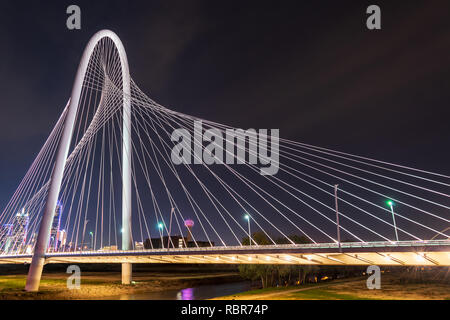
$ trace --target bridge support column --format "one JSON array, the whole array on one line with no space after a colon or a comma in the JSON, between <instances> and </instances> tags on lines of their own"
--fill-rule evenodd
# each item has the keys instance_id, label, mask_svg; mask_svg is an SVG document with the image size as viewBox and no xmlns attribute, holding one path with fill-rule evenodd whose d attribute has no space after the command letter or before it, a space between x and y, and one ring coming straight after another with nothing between
<instances>
[{"instance_id":1,"label":"bridge support column","mask_svg":"<svg viewBox=\"0 0 450 320\"><path fill-rule=\"evenodd\" d=\"M25 288L26 291L38 291L41 277L45 260L45 256L50 238L51 224L55 213L57 201L63 177L64 168L68 153L79 100L79 94L78 97L69 100L67 108L67 113L61 138L56 155L54 168L50 180L50 184L39 229L33 256L29 270ZM80 86L81 91L82 80L76 79L75 86Z\"/></svg>"},{"instance_id":2,"label":"bridge support column","mask_svg":"<svg viewBox=\"0 0 450 320\"><path fill-rule=\"evenodd\" d=\"M33 256L32 262L30 266L25 288L26 291L33 292L38 291L42 274L45 258L44 256L38 257Z\"/></svg>"},{"instance_id":3,"label":"bridge support column","mask_svg":"<svg viewBox=\"0 0 450 320\"><path fill-rule=\"evenodd\" d=\"M122 250L129 250L133 249L132 242L131 218L132 204L132 199L131 188L132 180L131 163L132 151L131 128L131 105L130 94L131 90L130 85L130 80L128 72L123 71L123 91L128 94L123 95L122 143L122 191ZM132 267L131 263L122 263L122 284L131 284L132 271Z\"/></svg>"},{"instance_id":4,"label":"bridge support column","mask_svg":"<svg viewBox=\"0 0 450 320\"><path fill-rule=\"evenodd\" d=\"M132 280L132 264L130 263L122 263L122 284L129 285L127 284L131 284Z\"/></svg>"},{"instance_id":5,"label":"bridge support column","mask_svg":"<svg viewBox=\"0 0 450 320\"><path fill-rule=\"evenodd\" d=\"M111 31L107 30L101 30L95 34L90 40L85 49L78 68L67 109L67 113L59 145L56 154L54 168L50 180L49 189L47 195L31 264L29 270L25 290L30 291L38 291L51 231L51 223L54 215L62 181L66 162L70 146L84 80L88 67L91 56L97 44L102 38L107 37L113 41L116 47L120 59L122 75L123 95L123 131L122 156L123 164L122 219L123 223L122 246L122 250L132 250L131 235L131 121L131 83L127 58L124 47L118 36ZM122 265L123 279L127 278L129 283L131 283L131 263Z\"/></svg>"}]
</instances>

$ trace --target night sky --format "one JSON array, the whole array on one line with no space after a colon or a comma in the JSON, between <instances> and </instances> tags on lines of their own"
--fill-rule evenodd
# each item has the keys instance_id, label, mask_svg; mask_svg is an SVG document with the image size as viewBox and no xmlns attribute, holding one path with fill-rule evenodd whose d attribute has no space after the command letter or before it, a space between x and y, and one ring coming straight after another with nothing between
<instances>
[{"instance_id":1,"label":"night sky","mask_svg":"<svg viewBox=\"0 0 450 320\"><path fill-rule=\"evenodd\" d=\"M107 28L117 33L124 43L129 60L131 76L142 90L155 101L174 110L241 128L280 128L280 137L450 175L450 132L448 123L450 118L450 3L446 1L275 1L184 1L3 1L0 12L0 71L2 115L0 119L0 207L4 207L46 139L69 97L77 66L85 45L96 31ZM366 28L366 7L375 2L382 9L382 30L370 31ZM66 7L71 4L80 5L82 14L82 29L70 31L66 27Z\"/></svg>"}]
</instances>

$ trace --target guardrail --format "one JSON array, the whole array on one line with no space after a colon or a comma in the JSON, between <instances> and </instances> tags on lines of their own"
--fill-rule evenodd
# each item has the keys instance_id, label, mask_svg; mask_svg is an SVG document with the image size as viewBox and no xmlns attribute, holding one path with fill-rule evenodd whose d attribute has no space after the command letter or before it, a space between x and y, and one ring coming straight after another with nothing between
<instances>
[{"instance_id":1,"label":"guardrail","mask_svg":"<svg viewBox=\"0 0 450 320\"><path fill-rule=\"evenodd\" d=\"M308 244L290 244L268 245L236 246L197 247L187 248L170 248L135 250L107 250L85 251L72 251L47 253L45 257L72 256L88 256L121 255L134 254L138 253L143 254L147 253L152 254L164 253L165 254L172 252L173 253L199 252L236 251L274 250L281 249L287 250L292 249L339 249L339 243L310 243ZM434 246L450 246L450 240L425 240L421 241L388 241L366 242L345 242L341 243L341 248L380 248ZM33 254L0 254L0 259L23 258L30 258Z\"/></svg>"},{"instance_id":2,"label":"guardrail","mask_svg":"<svg viewBox=\"0 0 450 320\"><path fill-rule=\"evenodd\" d=\"M152 254L162 253L166 254L171 252L174 253L222 251L240 251L271 250L282 249L286 250L293 249L339 249L339 243L315 243L313 244L294 244L272 245L233 246L194 247L184 248L168 248L136 250L107 250L85 251L77 251L57 252L47 253L45 257L51 257L81 255L90 256L94 255L99 256L114 254L112 255L123 255L140 253L143 254L147 253ZM341 243L341 248L377 248L400 247L436 246L450 246L450 240L424 240L422 241L390 241L368 242L349 242ZM5 254L0 254L0 259L17 258L30 258L33 254L19 254L15 255Z\"/></svg>"}]
</instances>

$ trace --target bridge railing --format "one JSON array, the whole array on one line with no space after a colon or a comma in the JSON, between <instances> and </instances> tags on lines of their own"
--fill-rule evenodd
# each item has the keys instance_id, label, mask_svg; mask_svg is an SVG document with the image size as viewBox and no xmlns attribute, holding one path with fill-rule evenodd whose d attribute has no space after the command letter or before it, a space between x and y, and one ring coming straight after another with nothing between
<instances>
[{"instance_id":1,"label":"bridge railing","mask_svg":"<svg viewBox=\"0 0 450 320\"><path fill-rule=\"evenodd\" d=\"M281 249L339 249L339 243L316 243L314 244L291 244L269 245L235 246L192 247L186 248L165 248L153 249L131 250L101 250L79 251L54 252L45 254L49 257L80 255L121 255L141 253L162 253L166 254L169 252L175 253L198 252L205 252L236 251L247 251ZM341 243L341 248L369 248L406 247L435 246L450 246L450 240L424 240L422 241L389 241L367 242L349 242ZM27 258L32 256L32 254L0 254L0 258Z\"/></svg>"},{"instance_id":2,"label":"bridge railing","mask_svg":"<svg viewBox=\"0 0 450 320\"><path fill-rule=\"evenodd\" d=\"M178 248L163 248L153 249L131 250L107 250L64 252L55 252L47 255L50 256L79 255L81 254L86 255L120 254L121 255L129 253L147 253L188 252L198 252L221 251L250 251L259 250L282 249L339 249L339 243L317 243L315 244L294 244L272 245L235 246L224 246L202 247ZM406 247L429 246L446 246L450 245L450 240L424 240L422 241L390 241L368 242L351 242L341 243L341 248L357 248L390 247Z\"/></svg>"}]
</instances>

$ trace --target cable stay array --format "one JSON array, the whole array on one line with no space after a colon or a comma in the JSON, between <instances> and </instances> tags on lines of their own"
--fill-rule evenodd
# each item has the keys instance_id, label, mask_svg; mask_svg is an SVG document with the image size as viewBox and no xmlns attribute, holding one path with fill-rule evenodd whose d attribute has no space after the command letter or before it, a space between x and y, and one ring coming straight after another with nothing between
<instances>
[{"instance_id":1,"label":"cable stay array","mask_svg":"<svg viewBox=\"0 0 450 320\"><path fill-rule=\"evenodd\" d=\"M131 161L132 206L131 236L134 250L183 248L192 247L286 245L347 242L412 241L449 240L450 214L450 176L300 142L279 138L276 130L244 130L171 110L153 101L131 79L131 97L124 94L119 53L112 41L106 37L98 42L90 59L84 80L73 133L49 241L48 252L103 251L120 249L123 229L121 216L123 155L121 142L125 133L131 136ZM43 212L58 148L67 113L67 105L30 167L0 214L0 254L32 254ZM126 126L122 120L124 99L129 99L131 106L131 126ZM174 161L175 156L185 160L180 162ZM269 169L275 170L275 174L267 174Z\"/></svg>"}]
</instances>

